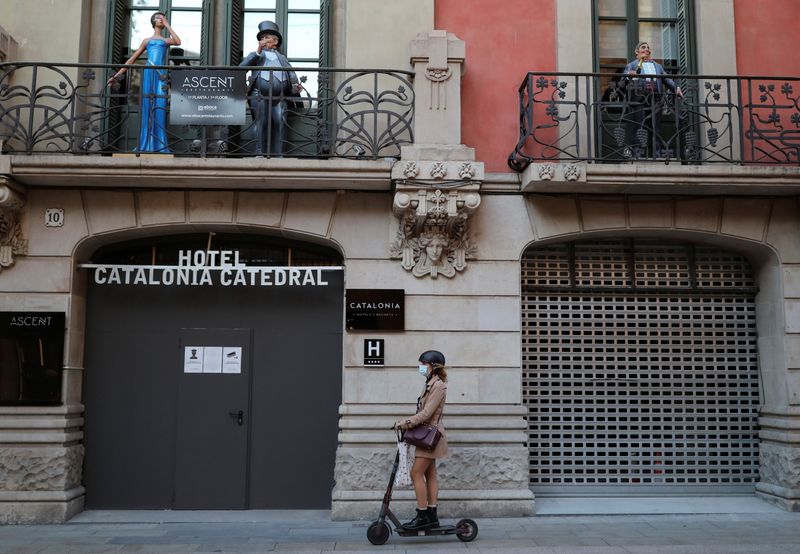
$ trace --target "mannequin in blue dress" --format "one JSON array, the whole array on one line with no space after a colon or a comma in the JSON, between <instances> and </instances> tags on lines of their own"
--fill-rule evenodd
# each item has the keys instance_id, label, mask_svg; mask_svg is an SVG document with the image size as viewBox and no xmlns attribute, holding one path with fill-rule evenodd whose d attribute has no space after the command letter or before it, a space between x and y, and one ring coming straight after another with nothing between
<instances>
[{"instance_id":1,"label":"mannequin in blue dress","mask_svg":"<svg viewBox=\"0 0 800 554\"><path fill-rule=\"evenodd\" d=\"M167 144L166 128L167 114L167 92L166 82L160 78L167 70L144 69L141 87L141 119L138 152L169 152ZM177 46L181 45L181 40L168 23L164 13L156 12L150 20L155 33L150 37L144 39L139 47L126 62L126 66L133 64L146 49L147 52L147 65L165 65L168 50L170 46ZM114 84L127 71L124 66L108 80L108 85ZM164 29L170 34L168 38L163 37Z\"/></svg>"}]
</instances>

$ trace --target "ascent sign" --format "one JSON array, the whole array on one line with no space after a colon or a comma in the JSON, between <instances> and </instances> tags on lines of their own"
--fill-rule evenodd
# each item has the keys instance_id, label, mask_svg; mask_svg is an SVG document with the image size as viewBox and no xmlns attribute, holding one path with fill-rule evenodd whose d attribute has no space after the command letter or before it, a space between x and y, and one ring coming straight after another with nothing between
<instances>
[{"instance_id":1,"label":"ascent sign","mask_svg":"<svg viewBox=\"0 0 800 554\"><path fill-rule=\"evenodd\" d=\"M328 286L324 272L342 270L340 266L304 267L266 266L248 266L240 261L239 251L188 250L179 252L178 266L153 265L83 264L82 268L94 269L94 283L100 285L189 286L209 286L220 285L225 287L236 286Z\"/></svg>"}]
</instances>

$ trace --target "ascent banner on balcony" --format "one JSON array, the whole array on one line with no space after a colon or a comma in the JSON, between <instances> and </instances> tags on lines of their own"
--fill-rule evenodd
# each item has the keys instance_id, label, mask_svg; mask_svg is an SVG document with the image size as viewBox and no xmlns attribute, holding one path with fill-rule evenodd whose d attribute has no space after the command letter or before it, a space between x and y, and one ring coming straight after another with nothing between
<instances>
[{"instance_id":1,"label":"ascent banner on balcony","mask_svg":"<svg viewBox=\"0 0 800 554\"><path fill-rule=\"evenodd\" d=\"M311 286L316 287L330 285L324 273L331 271L342 271L342 266L306 266L302 267L290 266L250 266L239 262L239 251L210 251L181 251L179 253L178 265L81 264L81 269L93 269L93 282L98 285L189 286L213 286L234 287L238 286L261 287L302 287Z\"/></svg>"},{"instance_id":2,"label":"ascent banner on balcony","mask_svg":"<svg viewBox=\"0 0 800 554\"><path fill-rule=\"evenodd\" d=\"M247 89L245 73L241 71L187 69L189 70L171 70L170 75L170 125L244 125L246 121L246 97Z\"/></svg>"}]
</instances>

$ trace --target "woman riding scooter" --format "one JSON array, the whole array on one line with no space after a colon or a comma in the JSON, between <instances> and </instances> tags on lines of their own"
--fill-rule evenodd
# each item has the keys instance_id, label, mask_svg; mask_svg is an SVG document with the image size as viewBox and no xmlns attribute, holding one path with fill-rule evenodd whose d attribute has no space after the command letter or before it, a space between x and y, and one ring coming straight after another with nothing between
<instances>
[{"instance_id":1,"label":"woman riding scooter","mask_svg":"<svg viewBox=\"0 0 800 554\"><path fill-rule=\"evenodd\" d=\"M444 355L440 351L430 350L421 354L419 358L419 371L426 379L425 386L417 402L417 411L415 415L395 423L395 429L406 430L424 423L436 426L441 433L441 438L433 449L415 448L415 458L411 473L417 504L416 517L402 527L407 530L423 530L439 527L437 512L438 484L435 464L437 460L447 456L448 449L446 435L441 420L446 400L447 380Z\"/></svg>"}]
</instances>

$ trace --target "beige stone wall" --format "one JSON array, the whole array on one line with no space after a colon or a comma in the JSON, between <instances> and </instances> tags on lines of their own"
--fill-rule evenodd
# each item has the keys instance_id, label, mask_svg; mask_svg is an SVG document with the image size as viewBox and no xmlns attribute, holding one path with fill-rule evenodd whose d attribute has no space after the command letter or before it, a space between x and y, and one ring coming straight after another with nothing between
<instances>
[{"instance_id":1,"label":"beige stone wall","mask_svg":"<svg viewBox=\"0 0 800 554\"><path fill-rule=\"evenodd\" d=\"M82 38L81 33L88 30L89 11L85 11L91 3L86 0L3 0L3 9L2 24L18 44L18 61L39 61L73 63L80 61Z\"/></svg>"},{"instance_id":2,"label":"beige stone wall","mask_svg":"<svg viewBox=\"0 0 800 554\"><path fill-rule=\"evenodd\" d=\"M67 445L80 440L81 391L85 274L74 267L101 244L141 236L174 232L182 228L259 230L336 246L344 253L347 288L402 288L406 290L406 332L367 335L386 338L387 363L385 368L364 368L361 360L364 333L344 333L343 386L334 517L367 517L381 493L391 454L391 422L410 411L422 385L415 368L417 353L432 347L447 354L451 377L446 420L453 456L441 465L444 510L467 509L483 514L528 514L533 502L527 487L527 454L521 395L520 292L519 259L527 245L605 236L663 236L714 244L748 254L756 270L760 288L757 309L762 380L762 494L788 508L795 507L800 478L800 355L800 239L800 209L795 198L555 196L485 193L473 218L472 235L478 247L477 259L453 279L414 278L387 255L397 227L389 192L121 191L29 190L23 232L30 241L28 254L2 273L1 309L58 309L69 314L63 408L5 408L0 415L0 449L13 466L32 440L51 449L33 483L14 481L16 489L0 493L0 518L10 521L16 499L50 494L39 513L61 506L61 515L79 507L80 483L53 480L54 471L65 463L79 466L83 454ZM63 228L45 228L42 215L47 207L65 208L66 222ZM460 477L469 469L487 479L475 481ZM400 503L411 503L411 491L397 491Z\"/></svg>"},{"instance_id":3,"label":"beige stone wall","mask_svg":"<svg viewBox=\"0 0 800 554\"><path fill-rule=\"evenodd\" d=\"M342 67L363 69L370 68L382 68L405 69L409 68L409 43L420 33L432 30L434 23L434 0L405 0L401 2L390 0L341 0L334 3L334 20L336 24L334 32L334 49L336 65Z\"/></svg>"}]
</instances>

